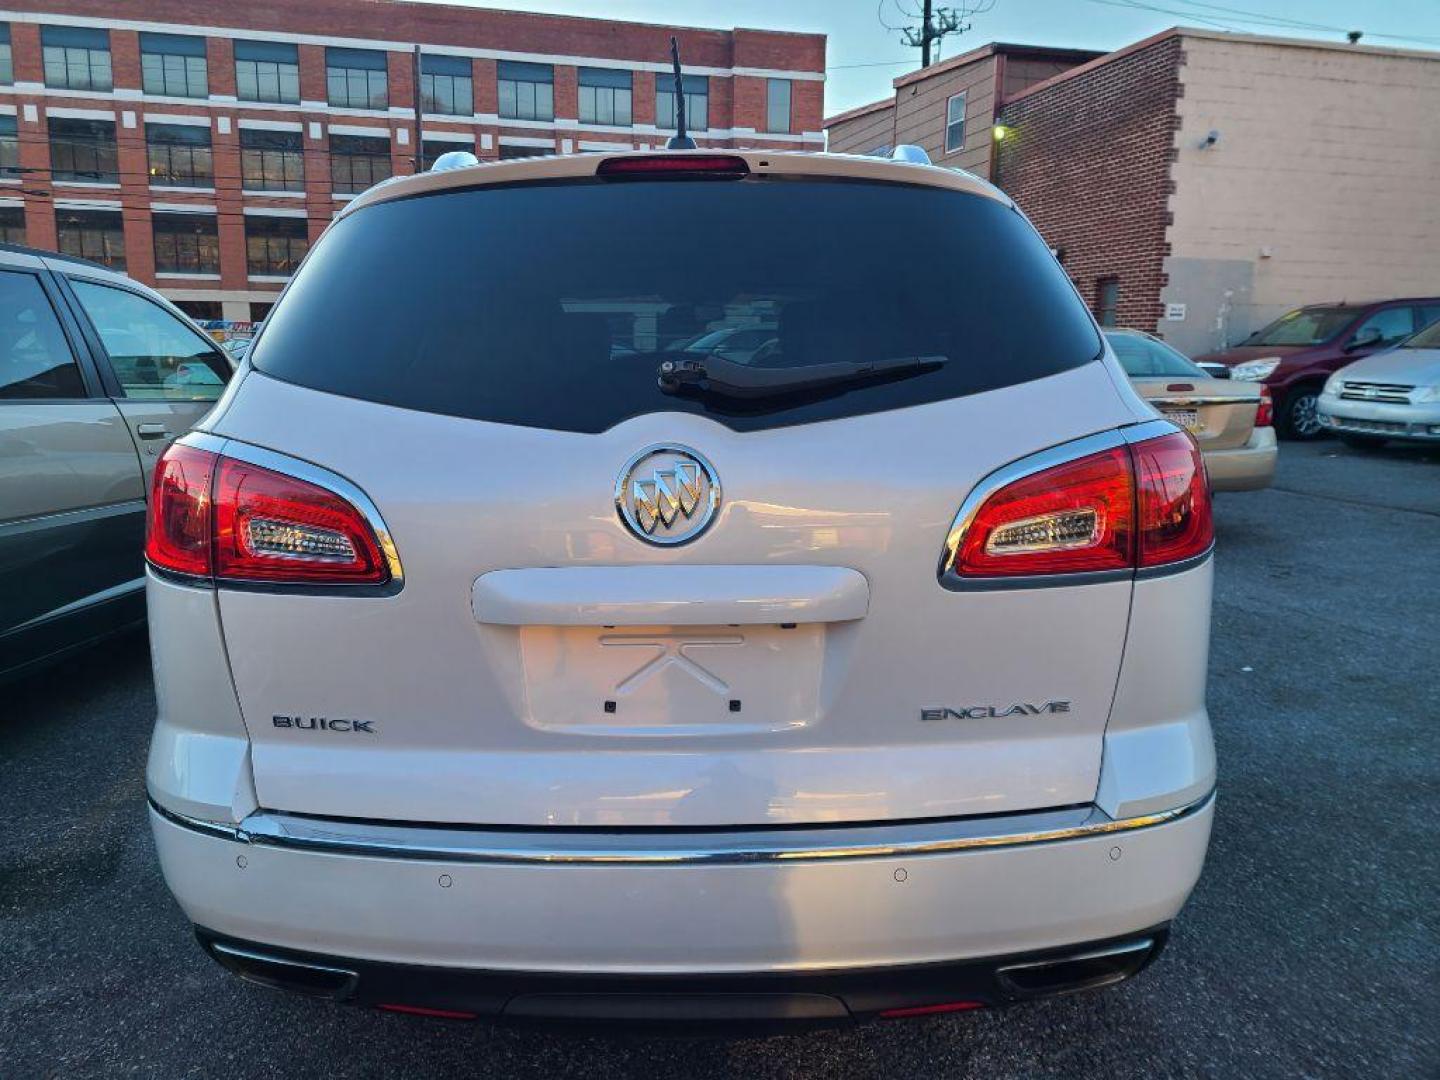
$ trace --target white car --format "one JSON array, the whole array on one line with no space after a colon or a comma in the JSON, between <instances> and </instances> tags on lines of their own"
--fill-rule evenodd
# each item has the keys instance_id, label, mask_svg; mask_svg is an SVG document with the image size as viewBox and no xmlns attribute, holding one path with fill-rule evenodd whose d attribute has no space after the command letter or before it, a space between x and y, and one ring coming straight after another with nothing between
<instances>
[{"instance_id":1,"label":"white car","mask_svg":"<svg viewBox=\"0 0 1440 1080\"><path fill-rule=\"evenodd\" d=\"M1140 401L1047 247L1006 196L966 173L916 164L818 154L686 151L515 160L394 180L351 201L305 260L217 408L159 467L147 546L149 607L159 711L147 773L154 836L166 880L211 955L246 978L371 1006L445 1016L646 1021L825 1021L993 1006L1120 981L1152 960L1200 874L1211 828L1215 766L1205 695L1214 542L1206 476L1194 442ZM776 328L764 364L689 353L673 343L758 321ZM895 258L897 236L954 257Z\"/></svg>"}]
</instances>

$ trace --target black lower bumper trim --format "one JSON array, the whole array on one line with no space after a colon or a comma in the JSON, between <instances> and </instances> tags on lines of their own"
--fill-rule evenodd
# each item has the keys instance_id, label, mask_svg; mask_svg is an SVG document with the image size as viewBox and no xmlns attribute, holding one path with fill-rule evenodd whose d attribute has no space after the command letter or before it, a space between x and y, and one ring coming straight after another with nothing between
<instances>
[{"instance_id":1,"label":"black lower bumper trim","mask_svg":"<svg viewBox=\"0 0 1440 1080\"><path fill-rule=\"evenodd\" d=\"M412 1013L517 1021L680 1026L715 1023L770 1025L842 1023L891 1013L908 1015L951 1008L1005 1006L1024 1000L1110 985L1136 975L1160 953L1168 937L1168 924L1117 938L1016 955L917 965L804 972L694 974L595 975L470 969L394 964L285 949L234 939L197 927L196 936L210 956L249 981L362 1005Z\"/></svg>"}]
</instances>

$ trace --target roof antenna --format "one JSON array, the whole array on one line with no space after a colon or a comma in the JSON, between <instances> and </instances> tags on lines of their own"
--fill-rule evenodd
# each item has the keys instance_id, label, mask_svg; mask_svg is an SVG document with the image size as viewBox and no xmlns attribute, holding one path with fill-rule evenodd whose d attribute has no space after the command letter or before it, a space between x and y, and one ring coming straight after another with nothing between
<instances>
[{"instance_id":1,"label":"roof antenna","mask_svg":"<svg viewBox=\"0 0 1440 1080\"><path fill-rule=\"evenodd\" d=\"M666 150L690 150L697 149L697 143L687 135L687 129L683 80L677 39L672 35L670 42L674 76L676 134L667 141Z\"/></svg>"}]
</instances>

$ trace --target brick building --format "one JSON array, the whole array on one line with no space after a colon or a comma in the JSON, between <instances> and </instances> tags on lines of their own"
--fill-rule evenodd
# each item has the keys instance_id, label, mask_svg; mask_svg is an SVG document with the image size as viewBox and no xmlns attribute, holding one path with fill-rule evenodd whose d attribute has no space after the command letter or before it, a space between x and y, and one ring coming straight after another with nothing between
<instances>
[{"instance_id":1,"label":"brick building","mask_svg":"<svg viewBox=\"0 0 1440 1080\"><path fill-rule=\"evenodd\" d=\"M1434 115L1440 96L1440 53L1175 28L1103 56L993 44L896 80L894 97L826 120L830 149L869 153L908 141L925 146L934 161L973 170L1005 189L1034 221L1101 322L1157 332L1191 355L1232 344L1292 307L1307 303L1440 294L1440 129Z\"/></svg>"},{"instance_id":2,"label":"brick building","mask_svg":"<svg viewBox=\"0 0 1440 1080\"><path fill-rule=\"evenodd\" d=\"M414 169L412 50L421 45L422 159L453 149L471 150L481 159L660 146L674 124L674 96L667 79L669 37L680 38L689 125L700 146L820 149L825 55L824 36L740 29L717 31L380 0L250 0L33 0L0 15L0 240L58 249L124 268L201 318L262 318L300 257L345 201L381 178Z\"/></svg>"}]
</instances>

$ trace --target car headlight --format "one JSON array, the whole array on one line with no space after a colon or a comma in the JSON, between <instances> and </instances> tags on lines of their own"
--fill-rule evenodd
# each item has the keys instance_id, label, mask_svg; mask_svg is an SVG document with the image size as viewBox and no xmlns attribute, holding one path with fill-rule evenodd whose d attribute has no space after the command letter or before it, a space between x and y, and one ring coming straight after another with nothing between
<instances>
[{"instance_id":1,"label":"car headlight","mask_svg":"<svg viewBox=\"0 0 1440 1080\"><path fill-rule=\"evenodd\" d=\"M1411 402L1417 404L1440 402L1440 384L1425 386L1418 386L1410 395Z\"/></svg>"},{"instance_id":2,"label":"car headlight","mask_svg":"<svg viewBox=\"0 0 1440 1080\"><path fill-rule=\"evenodd\" d=\"M1338 372L1331 375L1327 380L1321 393L1332 396L1339 396L1342 388L1342 380Z\"/></svg>"},{"instance_id":3,"label":"car headlight","mask_svg":"<svg viewBox=\"0 0 1440 1080\"><path fill-rule=\"evenodd\" d=\"M1279 365L1281 361L1279 357L1266 357L1241 362L1232 368L1232 379L1243 381L1261 381L1268 377Z\"/></svg>"}]
</instances>

